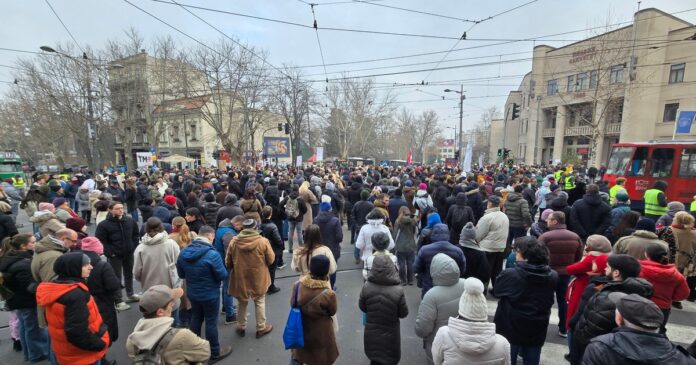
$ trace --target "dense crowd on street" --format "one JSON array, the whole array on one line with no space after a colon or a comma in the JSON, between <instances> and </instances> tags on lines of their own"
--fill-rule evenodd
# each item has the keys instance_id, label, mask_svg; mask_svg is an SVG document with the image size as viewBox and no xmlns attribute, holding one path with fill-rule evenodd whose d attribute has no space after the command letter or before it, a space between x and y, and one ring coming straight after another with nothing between
<instances>
[{"instance_id":1,"label":"dense crowd on street","mask_svg":"<svg viewBox=\"0 0 696 365\"><path fill-rule=\"evenodd\" d=\"M573 364L696 364L696 342L686 348L670 341L667 325L672 309L696 298L696 204L666 200L667 183L659 181L644 193L644 214L634 211L622 176L611 184L601 178L604 172L593 167L490 165L468 172L437 166L378 167L342 167L178 169L117 173L35 174L28 184L10 178L0 185L0 300L8 312L14 348L29 362L49 361L60 365L110 365L108 350L119 337L126 337L126 351L133 364L180 364L213 363L233 356L232 344L220 342L218 331L234 331L240 338L249 333L260 339L273 331L282 331L291 364L332 365L340 356L338 312L356 306L363 314L364 353L372 364L387 365L410 362L401 358L401 319L417 311L414 333L421 339L428 364L539 364L555 303L557 307L558 335L567 339L566 360ZM356 265L361 263L364 282L359 297L339 300L335 291L342 285L337 263L341 255L341 243L350 241ZM266 318L267 295L286 295L290 314L288 323L269 323ZM117 318L134 305L143 316L133 328L119 328ZM298 272L300 278L290 286L275 285L279 270ZM420 304L409 308L404 287L414 285L420 287ZM18 233L17 214L21 208L29 217L33 233ZM488 299L498 299L494 317L489 319ZM255 322L248 322L252 304Z\"/></svg>"}]
</instances>

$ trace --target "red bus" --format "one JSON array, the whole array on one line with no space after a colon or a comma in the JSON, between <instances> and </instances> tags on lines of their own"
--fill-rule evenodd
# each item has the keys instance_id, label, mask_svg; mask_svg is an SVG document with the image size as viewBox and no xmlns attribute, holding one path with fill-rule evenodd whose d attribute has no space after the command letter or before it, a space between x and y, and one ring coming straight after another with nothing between
<instances>
[{"instance_id":1,"label":"red bus","mask_svg":"<svg viewBox=\"0 0 696 365\"><path fill-rule=\"evenodd\" d=\"M643 210L643 196L646 190L651 188L656 181L662 180L668 183L666 195L668 201L680 201L688 207L696 193L696 141L653 141L645 143L619 143L613 145L604 179L609 181L609 186L613 186L617 177L622 176L627 179L626 185L631 201L632 209Z\"/></svg>"}]
</instances>

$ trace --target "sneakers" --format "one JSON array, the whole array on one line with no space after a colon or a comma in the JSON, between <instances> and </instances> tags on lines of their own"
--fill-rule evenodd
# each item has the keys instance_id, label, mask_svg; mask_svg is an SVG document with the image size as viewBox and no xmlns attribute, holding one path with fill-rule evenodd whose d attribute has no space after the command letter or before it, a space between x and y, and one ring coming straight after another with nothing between
<instances>
[{"instance_id":1,"label":"sneakers","mask_svg":"<svg viewBox=\"0 0 696 365\"><path fill-rule=\"evenodd\" d=\"M285 268L286 266L286 264L283 264L277 267L279 268L277 269L281 270Z\"/></svg>"},{"instance_id":2,"label":"sneakers","mask_svg":"<svg viewBox=\"0 0 696 365\"><path fill-rule=\"evenodd\" d=\"M208 364L213 364L225 358L230 355L232 351L232 347L231 346L227 346L225 347L220 349L220 353L216 355L211 355L210 360L209 358Z\"/></svg>"},{"instance_id":3,"label":"sneakers","mask_svg":"<svg viewBox=\"0 0 696 365\"><path fill-rule=\"evenodd\" d=\"M558 334L560 337L567 338L568 336L567 332L566 332L559 330Z\"/></svg>"},{"instance_id":4,"label":"sneakers","mask_svg":"<svg viewBox=\"0 0 696 365\"><path fill-rule=\"evenodd\" d=\"M260 330L257 330L256 335L256 337L257 339L262 337L266 335L272 331L273 330L273 326L269 324L266 324L264 328Z\"/></svg>"},{"instance_id":5,"label":"sneakers","mask_svg":"<svg viewBox=\"0 0 696 365\"><path fill-rule=\"evenodd\" d=\"M21 352L22 350L22 345L20 340L18 339L13 339L13 350L16 352Z\"/></svg>"},{"instance_id":6,"label":"sneakers","mask_svg":"<svg viewBox=\"0 0 696 365\"><path fill-rule=\"evenodd\" d=\"M280 289L273 285L271 286L270 286L267 292L268 295L271 295L279 292L280 290Z\"/></svg>"},{"instance_id":7,"label":"sneakers","mask_svg":"<svg viewBox=\"0 0 696 365\"><path fill-rule=\"evenodd\" d=\"M225 322L224 323L225 325L229 325L237 322L236 314L232 314L234 315L225 318Z\"/></svg>"},{"instance_id":8,"label":"sneakers","mask_svg":"<svg viewBox=\"0 0 696 365\"><path fill-rule=\"evenodd\" d=\"M126 302L130 303L133 302L138 302L140 300L141 296L137 294L133 294L129 296L128 296L126 300Z\"/></svg>"},{"instance_id":9,"label":"sneakers","mask_svg":"<svg viewBox=\"0 0 696 365\"><path fill-rule=\"evenodd\" d=\"M115 307L117 311L125 311L129 309L130 309L130 305L129 305L124 302L119 302Z\"/></svg>"}]
</instances>

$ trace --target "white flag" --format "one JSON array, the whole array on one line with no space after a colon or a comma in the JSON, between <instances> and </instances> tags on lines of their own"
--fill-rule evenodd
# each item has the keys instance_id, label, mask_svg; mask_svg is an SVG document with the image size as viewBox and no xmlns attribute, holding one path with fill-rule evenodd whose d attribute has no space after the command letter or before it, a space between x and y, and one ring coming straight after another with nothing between
<instances>
[{"instance_id":1,"label":"white flag","mask_svg":"<svg viewBox=\"0 0 696 365\"><path fill-rule=\"evenodd\" d=\"M473 150L472 152L473 145L473 141L470 139L467 144L466 149L466 150L463 162L463 170L464 172L468 172L472 171L472 158Z\"/></svg>"}]
</instances>

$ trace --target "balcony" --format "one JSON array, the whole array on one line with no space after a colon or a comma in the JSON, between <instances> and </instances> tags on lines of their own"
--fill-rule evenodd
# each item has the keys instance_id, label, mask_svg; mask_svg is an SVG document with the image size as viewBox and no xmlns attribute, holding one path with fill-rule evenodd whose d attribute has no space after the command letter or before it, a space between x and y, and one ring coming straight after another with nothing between
<instances>
[{"instance_id":1,"label":"balcony","mask_svg":"<svg viewBox=\"0 0 696 365\"><path fill-rule=\"evenodd\" d=\"M554 138L555 136L555 128L546 128L542 130L542 137L545 138Z\"/></svg>"},{"instance_id":2,"label":"balcony","mask_svg":"<svg viewBox=\"0 0 696 365\"><path fill-rule=\"evenodd\" d=\"M606 135L618 135L620 134L621 124L619 123L609 123L611 124L607 124L606 127L605 131Z\"/></svg>"},{"instance_id":3,"label":"balcony","mask_svg":"<svg viewBox=\"0 0 696 365\"><path fill-rule=\"evenodd\" d=\"M591 136L592 134L592 127L590 126L578 126L574 127L569 127L565 128L565 136Z\"/></svg>"}]
</instances>

